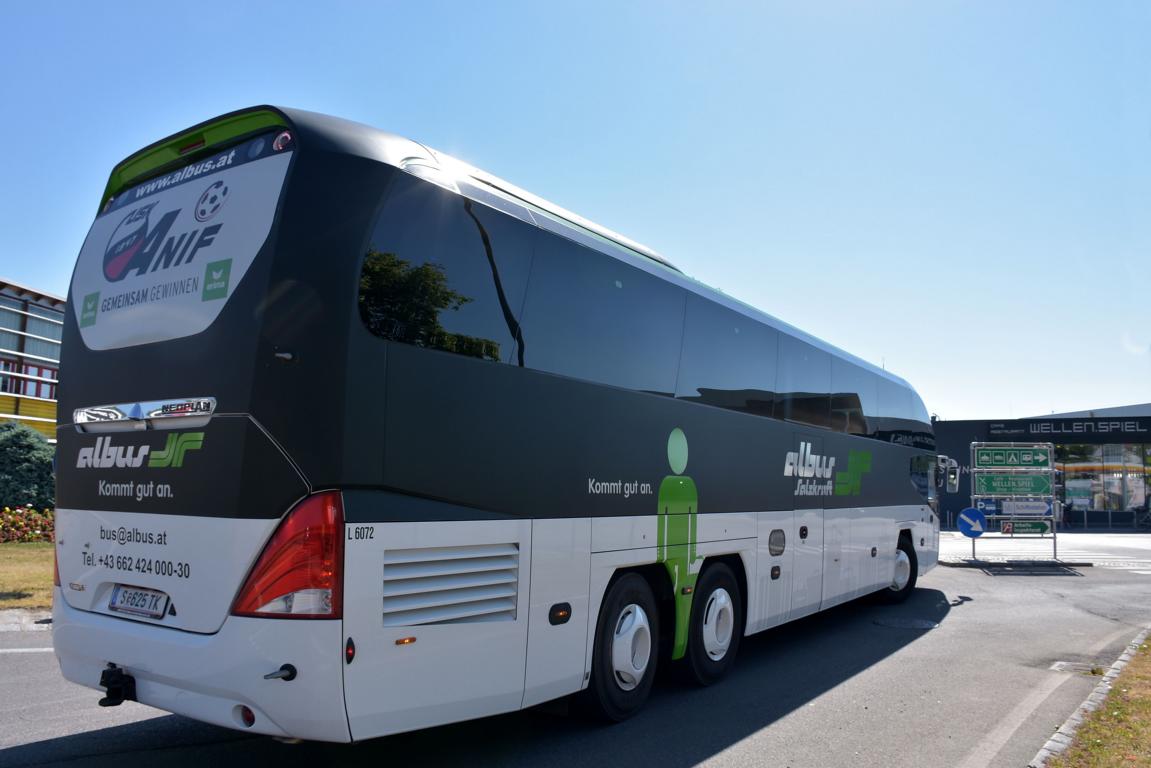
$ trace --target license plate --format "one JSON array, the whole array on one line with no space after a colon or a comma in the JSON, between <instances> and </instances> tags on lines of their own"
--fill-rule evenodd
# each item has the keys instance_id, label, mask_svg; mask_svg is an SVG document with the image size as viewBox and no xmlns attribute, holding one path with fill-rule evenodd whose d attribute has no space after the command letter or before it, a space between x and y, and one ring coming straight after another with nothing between
<instances>
[{"instance_id":1,"label":"license plate","mask_svg":"<svg viewBox=\"0 0 1151 768\"><path fill-rule=\"evenodd\" d=\"M109 604L109 610L156 618L160 618L164 616L167 610L169 598L165 593L155 590L124 585L115 585Z\"/></svg>"}]
</instances>

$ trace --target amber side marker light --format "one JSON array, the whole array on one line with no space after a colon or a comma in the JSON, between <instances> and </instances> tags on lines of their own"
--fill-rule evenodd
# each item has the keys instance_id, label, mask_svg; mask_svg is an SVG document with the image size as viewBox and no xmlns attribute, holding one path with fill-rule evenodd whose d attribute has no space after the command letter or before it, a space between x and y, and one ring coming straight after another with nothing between
<instances>
[{"instance_id":1,"label":"amber side marker light","mask_svg":"<svg viewBox=\"0 0 1151 768\"><path fill-rule=\"evenodd\" d=\"M549 611L549 623L554 626L561 625L567 622L571 616L571 607L569 603L558 603L552 606Z\"/></svg>"},{"instance_id":2,"label":"amber side marker light","mask_svg":"<svg viewBox=\"0 0 1151 768\"><path fill-rule=\"evenodd\" d=\"M414 644L417 640L417 638L413 636L409 636L395 640L395 645L400 646L409 645Z\"/></svg>"}]
</instances>

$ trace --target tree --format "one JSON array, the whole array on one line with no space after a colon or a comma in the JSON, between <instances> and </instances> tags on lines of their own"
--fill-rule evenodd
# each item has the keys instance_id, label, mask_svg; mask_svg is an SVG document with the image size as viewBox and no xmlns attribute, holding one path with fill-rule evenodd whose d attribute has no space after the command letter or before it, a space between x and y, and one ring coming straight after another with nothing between
<instances>
[{"instance_id":1,"label":"tree","mask_svg":"<svg viewBox=\"0 0 1151 768\"><path fill-rule=\"evenodd\" d=\"M443 350L471 357L499 361L500 355L499 344L492 340L447 331L440 322L441 313L455 311L474 300L450 288L444 266L430 262L414 266L408 261L399 258L394 254L368 250L361 273L359 305L362 318L373 333L384 338L423 347Z\"/></svg>"},{"instance_id":2,"label":"tree","mask_svg":"<svg viewBox=\"0 0 1151 768\"><path fill-rule=\"evenodd\" d=\"M15 422L2 422L0 426L0 506L6 505L11 506L31 504L40 509L54 507L55 485L53 467L54 449L40 434L25 425Z\"/></svg>"}]
</instances>

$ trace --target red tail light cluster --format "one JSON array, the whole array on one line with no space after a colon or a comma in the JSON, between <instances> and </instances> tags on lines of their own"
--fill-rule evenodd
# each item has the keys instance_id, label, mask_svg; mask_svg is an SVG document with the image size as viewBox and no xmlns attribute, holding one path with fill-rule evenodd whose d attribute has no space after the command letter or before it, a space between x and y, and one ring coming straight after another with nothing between
<instances>
[{"instance_id":1,"label":"red tail light cluster","mask_svg":"<svg viewBox=\"0 0 1151 768\"><path fill-rule=\"evenodd\" d=\"M234 602L232 614L242 616L288 618L342 618L342 570L344 523L341 499L339 492L324 492L306 498L289 512L265 547Z\"/></svg>"}]
</instances>

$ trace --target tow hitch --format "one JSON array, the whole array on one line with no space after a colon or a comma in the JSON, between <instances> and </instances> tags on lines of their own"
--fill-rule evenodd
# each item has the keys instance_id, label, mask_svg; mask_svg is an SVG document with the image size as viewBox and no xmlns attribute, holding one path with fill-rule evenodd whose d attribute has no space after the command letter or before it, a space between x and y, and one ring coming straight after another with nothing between
<instances>
[{"instance_id":1,"label":"tow hitch","mask_svg":"<svg viewBox=\"0 0 1151 768\"><path fill-rule=\"evenodd\" d=\"M106 669L102 671L99 683L100 687L105 687L108 694L98 701L99 706L104 707L118 706L126 700L135 702L136 694L135 679L114 664L109 663Z\"/></svg>"}]
</instances>

